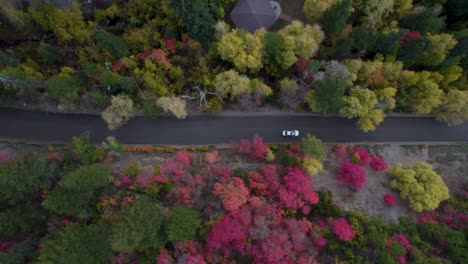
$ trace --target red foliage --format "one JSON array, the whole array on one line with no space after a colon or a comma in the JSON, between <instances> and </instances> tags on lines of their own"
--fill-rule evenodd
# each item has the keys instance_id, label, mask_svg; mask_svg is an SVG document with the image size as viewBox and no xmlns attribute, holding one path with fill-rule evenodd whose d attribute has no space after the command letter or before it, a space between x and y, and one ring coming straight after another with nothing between
<instances>
[{"instance_id":1,"label":"red foliage","mask_svg":"<svg viewBox=\"0 0 468 264\"><path fill-rule=\"evenodd\" d=\"M164 41L166 48L168 48L173 54L176 50L176 45L174 41L174 40L167 38L165 38Z\"/></svg>"},{"instance_id":2,"label":"red foliage","mask_svg":"<svg viewBox=\"0 0 468 264\"><path fill-rule=\"evenodd\" d=\"M221 221L212 228L208 236L207 240L208 246L211 250L216 249L220 249L226 256L232 248L240 252L244 252L246 245L246 238L242 224L232 216L229 215L224 217Z\"/></svg>"},{"instance_id":3,"label":"red foliage","mask_svg":"<svg viewBox=\"0 0 468 264\"><path fill-rule=\"evenodd\" d=\"M10 248L11 247L13 243L10 241L2 241L4 240L0 241L0 252L9 252Z\"/></svg>"},{"instance_id":4,"label":"red foliage","mask_svg":"<svg viewBox=\"0 0 468 264\"><path fill-rule=\"evenodd\" d=\"M214 189L213 194L221 197L224 209L231 212L236 212L239 208L241 206L247 202L249 195L249 191L245 185L242 179L237 177L233 177L229 183L223 184L218 182L214 184Z\"/></svg>"},{"instance_id":5,"label":"red foliage","mask_svg":"<svg viewBox=\"0 0 468 264\"><path fill-rule=\"evenodd\" d=\"M8 152L6 151L0 151L0 164L6 163L10 160L10 156Z\"/></svg>"},{"instance_id":6,"label":"red foliage","mask_svg":"<svg viewBox=\"0 0 468 264\"><path fill-rule=\"evenodd\" d=\"M302 77L304 73L307 68L307 65L312 61L307 59L302 58L298 58L298 59L295 65L297 75Z\"/></svg>"},{"instance_id":7,"label":"red foliage","mask_svg":"<svg viewBox=\"0 0 468 264\"><path fill-rule=\"evenodd\" d=\"M154 49L149 56L156 62L161 65L168 69L172 67L172 65L170 61L167 57L167 53L160 49Z\"/></svg>"},{"instance_id":8,"label":"red foliage","mask_svg":"<svg viewBox=\"0 0 468 264\"><path fill-rule=\"evenodd\" d=\"M112 70L114 71L118 71L122 69L126 69L127 67L120 58L119 60L115 62L112 66Z\"/></svg>"},{"instance_id":9,"label":"red foliage","mask_svg":"<svg viewBox=\"0 0 468 264\"><path fill-rule=\"evenodd\" d=\"M370 163L371 168L376 171L385 171L387 168L388 167L386 162L383 157L377 156L375 157L374 157Z\"/></svg>"},{"instance_id":10,"label":"red foliage","mask_svg":"<svg viewBox=\"0 0 468 264\"><path fill-rule=\"evenodd\" d=\"M397 204L397 200L396 199L392 194L388 193L387 192L384 196L384 200L387 206L391 207L396 205Z\"/></svg>"},{"instance_id":11,"label":"red foliage","mask_svg":"<svg viewBox=\"0 0 468 264\"><path fill-rule=\"evenodd\" d=\"M405 250L409 250L411 246L410 242L408 240L404 234L402 233L398 233L389 238L389 242L394 242L398 244L404 248Z\"/></svg>"},{"instance_id":12,"label":"red foliage","mask_svg":"<svg viewBox=\"0 0 468 264\"><path fill-rule=\"evenodd\" d=\"M318 250L319 251L323 250L325 247L327 242L324 236L320 236L320 237L314 239L314 243L316 247Z\"/></svg>"},{"instance_id":13,"label":"red foliage","mask_svg":"<svg viewBox=\"0 0 468 264\"><path fill-rule=\"evenodd\" d=\"M408 42L416 38L417 38L421 37L421 33L417 31L410 31L408 32L407 32L404 38L400 40L400 44L401 46L405 46Z\"/></svg>"},{"instance_id":14,"label":"red foliage","mask_svg":"<svg viewBox=\"0 0 468 264\"><path fill-rule=\"evenodd\" d=\"M366 181L366 178L365 171L360 165L352 163L352 162L345 161L339 169L338 174L338 180L343 184L349 184L355 188L357 189L361 189Z\"/></svg>"},{"instance_id":15,"label":"red foliage","mask_svg":"<svg viewBox=\"0 0 468 264\"><path fill-rule=\"evenodd\" d=\"M249 185L252 190L255 190L258 195L265 196L271 198L275 196L280 186L279 177L277 171L276 166L272 165L267 165L261 168L260 172L250 172L248 175Z\"/></svg>"},{"instance_id":16,"label":"red foliage","mask_svg":"<svg viewBox=\"0 0 468 264\"><path fill-rule=\"evenodd\" d=\"M185 174L184 166L178 162L172 161L170 160L163 163L160 170L163 175L170 176L174 176L169 179L171 179L176 182L180 181L184 178Z\"/></svg>"},{"instance_id":17,"label":"red foliage","mask_svg":"<svg viewBox=\"0 0 468 264\"><path fill-rule=\"evenodd\" d=\"M331 223L331 228L334 234L337 235L340 240L344 241L348 241L355 237L356 233L354 231L346 218L342 217L342 218L332 220Z\"/></svg>"},{"instance_id":18,"label":"red foliage","mask_svg":"<svg viewBox=\"0 0 468 264\"><path fill-rule=\"evenodd\" d=\"M175 261L173 259L166 249L161 249L159 253L159 255L157 259L157 264L171 264Z\"/></svg>"},{"instance_id":19,"label":"red foliage","mask_svg":"<svg viewBox=\"0 0 468 264\"><path fill-rule=\"evenodd\" d=\"M367 165L370 163L371 159L371 157L369 153L363 148L354 148L351 153L351 155L353 159L353 161L357 161L355 162L362 165Z\"/></svg>"},{"instance_id":20,"label":"red foliage","mask_svg":"<svg viewBox=\"0 0 468 264\"><path fill-rule=\"evenodd\" d=\"M264 159L267 151L268 147L265 143L264 145L263 139L257 134L255 134L252 140L253 141L251 141L247 139L241 139L239 145L234 144L234 147L238 153L248 155L252 158L260 159Z\"/></svg>"},{"instance_id":21,"label":"red foliage","mask_svg":"<svg viewBox=\"0 0 468 264\"><path fill-rule=\"evenodd\" d=\"M283 206L290 209L300 209L302 208L307 211L309 208L307 207L303 208L304 206L318 203L318 195L312 188L311 180L301 168L297 166L288 168L288 174L283 177L284 185L279 188L278 192L278 196Z\"/></svg>"},{"instance_id":22,"label":"red foliage","mask_svg":"<svg viewBox=\"0 0 468 264\"><path fill-rule=\"evenodd\" d=\"M192 156L192 154L186 150L180 150L182 151L178 151L175 155L176 160L181 163L185 165L190 165L190 159Z\"/></svg>"},{"instance_id":23,"label":"red foliage","mask_svg":"<svg viewBox=\"0 0 468 264\"><path fill-rule=\"evenodd\" d=\"M205 162L209 164L213 164L217 162L219 159L219 154L217 150L214 151L205 153L204 158Z\"/></svg>"},{"instance_id":24,"label":"red foliage","mask_svg":"<svg viewBox=\"0 0 468 264\"><path fill-rule=\"evenodd\" d=\"M401 255L397 257L398 263L401 264L406 264L407 262L407 257L405 255Z\"/></svg>"},{"instance_id":25,"label":"red foliage","mask_svg":"<svg viewBox=\"0 0 468 264\"><path fill-rule=\"evenodd\" d=\"M438 223L435 219L432 213L428 212L422 212L424 213L420 213L418 217L418 223L422 224L423 223L427 223L438 224Z\"/></svg>"}]
</instances>

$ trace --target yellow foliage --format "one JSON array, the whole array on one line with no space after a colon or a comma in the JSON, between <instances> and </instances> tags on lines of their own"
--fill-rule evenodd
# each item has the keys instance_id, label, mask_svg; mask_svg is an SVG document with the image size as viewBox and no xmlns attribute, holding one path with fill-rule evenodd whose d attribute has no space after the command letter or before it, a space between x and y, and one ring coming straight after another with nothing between
<instances>
[{"instance_id":1,"label":"yellow foliage","mask_svg":"<svg viewBox=\"0 0 468 264\"><path fill-rule=\"evenodd\" d=\"M296 20L287 26L282 29L278 32L286 41L290 41L294 46L294 52L298 57L307 58L313 57L315 55L319 48L320 43L324 40L324 34L319 25L305 25L301 22Z\"/></svg>"},{"instance_id":2,"label":"yellow foliage","mask_svg":"<svg viewBox=\"0 0 468 264\"><path fill-rule=\"evenodd\" d=\"M305 0L303 8L303 11L307 19L311 22L317 22L325 11L337 2L337 0Z\"/></svg>"},{"instance_id":3,"label":"yellow foliage","mask_svg":"<svg viewBox=\"0 0 468 264\"><path fill-rule=\"evenodd\" d=\"M310 176L314 176L318 174L319 172L323 170L323 164L318 160L312 158L306 157L303 161L302 166L304 169Z\"/></svg>"}]
</instances>

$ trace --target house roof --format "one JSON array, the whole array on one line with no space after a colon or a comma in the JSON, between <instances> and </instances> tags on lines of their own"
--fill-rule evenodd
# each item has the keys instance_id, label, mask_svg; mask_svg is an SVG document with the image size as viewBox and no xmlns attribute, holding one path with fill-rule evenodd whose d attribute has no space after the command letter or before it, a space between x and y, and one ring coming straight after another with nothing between
<instances>
[{"instance_id":1,"label":"house roof","mask_svg":"<svg viewBox=\"0 0 468 264\"><path fill-rule=\"evenodd\" d=\"M233 9L230 14L231 20L233 21L237 28L241 28L253 33L258 29L263 27L267 29L272 26L276 19L275 11L270 4L270 0L240 0Z\"/></svg>"}]
</instances>

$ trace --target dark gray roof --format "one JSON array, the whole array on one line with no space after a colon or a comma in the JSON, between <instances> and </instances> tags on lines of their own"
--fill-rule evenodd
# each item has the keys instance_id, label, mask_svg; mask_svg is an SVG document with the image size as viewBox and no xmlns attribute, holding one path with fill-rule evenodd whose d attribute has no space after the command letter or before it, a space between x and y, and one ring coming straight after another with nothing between
<instances>
[{"instance_id":1,"label":"dark gray roof","mask_svg":"<svg viewBox=\"0 0 468 264\"><path fill-rule=\"evenodd\" d=\"M272 26L276 19L275 13L268 0L240 0L233 9L230 14L231 20L233 21L237 28L241 28L253 33L258 29L263 27L267 29Z\"/></svg>"}]
</instances>

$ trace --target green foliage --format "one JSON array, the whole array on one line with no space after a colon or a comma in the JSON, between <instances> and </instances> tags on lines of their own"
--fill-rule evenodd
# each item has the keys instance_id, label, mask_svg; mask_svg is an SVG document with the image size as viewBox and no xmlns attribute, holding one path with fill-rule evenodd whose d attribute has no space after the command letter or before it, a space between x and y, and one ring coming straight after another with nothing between
<instances>
[{"instance_id":1,"label":"green foliage","mask_svg":"<svg viewBox=\"0 0 468 264\"><path fill-rule=\"evenodd\" d=\"M0 213L0 237L12 237L18 234L25 234L33 232L36 223L34 218L26 212L20 208L14 207L1 212Z\"/></svg>"},{"instance_id":2,"label":"green foliage","mask_svg":"<svg viewBox=\"0 0 468 264\"><path fill-rule=\"evenodd\" d=\"M368 51L373 49L375 43L377 38L375 33L372 32L361 26L359 27L355 27L351 33L350 36L353 40L353 49L355 49L361 51Z\"/></svg>"},{"instance_id":3,"label":"green foliage","mask_svg":"<svg viewBox=\"0 0 468 264\"><path fill-rule=\"evenodd\" d=\"M302 150L305 154L312 155L318 158L319 159L323 159L326 157L326 153L323 146L322 141L318 138L309 134L305 135L307 136L301 139L301 146Z\"/></svg>"},{"instance_id":4,"label":"green foliage","mask_svg":"<svg viewBox=\"0 0 468 264\"><path fill-rule=\"evenodd\" d=\"M78 92L80 88L80 84L77 78L69 76L69 77L54 76L45 82L45 88L49 97L58 100L66 102L77 100L79 97Z\"/></svg>"},{"instance_id":5,"label":"green foliage","mask_svg":"<svg viewBox=\"0 0 468 264\"><path fill-rule=\"evenodd\" d=\"M203 107L203 111L211 114L216 113L222 111L223 105L223 101L218 97L213 97L207 100L207 104Z\"/></svg>"},{"instance_id":6,"label":"green foliage","mask_svg":"<svg viewBox=\"0 0 468 264\"><path fill-rule=\"evenodd\" d=\"M326 77L322 80L316 81L312 86L312 90L307 93L306 97L306 101L309 105L312 110L315 111L325 113L337 113L341 107L342 102L342 98L348 86L347 81L343 79L339 78Z\"/></svg>"},{"instance_id":7,"label":"green foliage","mask_svg":"<svg viewBox=\"0 0 468 264\"><path fill-rule=\"evenodd\" d=\"M433 73L426 71L419 72L407 71L403 71L400 81L399 93L397 102L399 106L404 109L408 109L412 112L416 113L425 114L431 113L434 109L442 103L443 91L439 89L437 82L441 80L443 76L437 73Z\"/></svg>"},{"instance_id":8,"label":"green foliage","mask_svg":"<svg viewBox=\"0 0 468 264\"><path fill-rule=\"evenodd\" d=\"M102 108L106 107L108 105L109 101L109 97L100 91L98 90L96 90L91 93L91 97L93 104L94 104Z\"/></svg>"},{"instance_id":9,"label":"green foliage","mask_svg":"<svg viewBox=\"0 0 468 264\"><path fill-rule=\"evenodd\" d=\"M272 76L277 77L284 73L287 69L295 63L297 59L294 53L293 47L292 43L287 42L279 33L275 32L266 32L264 39L264 51L265 67L268 74Z\"/></svg>"},{"instance_id":10,"label":"green foliage","mask_svg":"<svg viewBox=\"0 0 468 264\"><path fill-rule=\"evenodd\" d=\"M401 31L397 32L392 32L385 34L381 34L378 38L375 44L374 50L377 52L382 54L386 56L388 55L396 57L398 51L400 47L400 41L404 36L407 33L404 31Z\"/></svg>"},{"instance_id":11,"label":"green foliage","mask_svg":"<svg viewBox=\"0 0 468 264\"><path fill-rule=\"evenodd\" d=\"M398 189L402 197L409 200L410 207L417 212L428 211L436 209L439 205L440 202L449 198L449 193L447 187L439 175L433 171L431 166L423 162L418 162L413 166L399 164L388 169L387 172L393 179L391 183L392 188Z\"/></svg>"},{"instance_id":12,"label":"green foliage","mask_svg":"<svg viewBox=\"0 0 468 264\"><path fill-rule=\"evenodd\" d=\"M38 54L43 62L51 65L59 63L61 60L61 51L59 46L52 45L45 43L43 43L38 49Z\"/></svg>"},{"instance_id":13,"label":"green foliage","mask_svg":"<svg viewBox=\"0 0 468 264\"><path fill-rule=\"evenodd\" d=\"M363 89L359 87L356 87L351 90L350 96L344 96L343 99L342 106L339 112L342 115L349 118L359 117L358 123L362 130L366 132L375 130L376 126L382 122L384 118L384 115L382 109L377 109L377 104L378 102L376 94L372 91L368 89Z\"/></svg>"},{"instance_id":14,"label":"green foliage","mask_svg":"<svg viewBox=\"0 0 468 264\"><path fill-rule=\"evenodd\" d=\"M322 16L320 24L321 24L325 33L328 37L333 36L338 33L346 26L346 22L351 13L352 9L352 0L343 0L339 1L325 11Z\"/></svg>"},{"instance_id":15,"label":"green foliage","mask_svg":"<svg viewBox=\"0 0 468 264\"><path fill-rule=\"evenodd\" d=\"M128 54L128 47L126 43L119 37L107 32L102 30L98 30L95 34L95 37L98 43L102 48L106 50L116 59L118 59L124 57Z\"/></svg>"},{"instance_id":16,"label":"green foliage","mask_svg":"<svg viewBox=\"0 0 468 264\"><path fill-rule=\"evenodd\" d=\"M14 245L10 248L8 252L0 252L0 263L5 264L22 264L27 263L27 259L34 253L35 246L34 241L28 239L18 243Z\"/></svg>"},{"instance_id":17,"label":"green foliage","mask_svg":"<svg viewBox=\"0 0 468 264\"><path fill-rule=\"evenodd\" d=\"M167 230L168 240L171 241L189 240L193 239L200 224L200 217L199 212L191 208L187 207L176 207L171 211L167 221Z\"/></svg>"},{"instance_id":18,"label":"green foliage","mask_svg":"<svg viewBox=\"0 0 468 264\"><path fill-rule=\"evenodd\" d=\"M162 208L149 198L145 196L142 196L130 204L122 208L116 221L112 225L112 233L110 238L112 249L115 251L130 251L140 249L144 249L161 245L165 241L161 234L161 226L164 218Z\"/></svg>"},{"instance_id":19,"label":"green foliage","mask_svg":"<svg viewBox=\"0 0 468 264\"><path fill-rule=\"evenodd\" d=\"M296 20L291 23L279 31L278 31L283 37L286 43L290 43L293 47L294 52L297 57L308 58L313 57L317 52L319 48L320 43L324 40L324 34L321 29L319 25L305 25L297 20Z\"/></svg>"},{"instance_id":20,"label":"green foliage","mask_svg":"<svg viewBox=\"0 0 468 264\"><path fill-rule=\"evenodd\" d=\"M417 61L422 54L429 48L431 44L431 40L427 37L425 36L421 36L423 37L413 39L408 42L402 47L399 49L398 54L398 59L399 59L405 63L405 65L410 66L417 63Z\"/></svg>"},{"instance_id":21,"label":"green foliage","mask_svg":"<svg viewBox=\"0 0 468 264\"><path fill-rule=\"evenodd\" d=\"M0 201L4 201L11 205L13 205L30 200L38 195L41 190L47 190L50 185L50 181L53 179L55 166L45 160L36 158L25 158L5 166L0 166Z\"/></svg>"},{"instance_id":22,"label":"green foliage","mask_svg":"<svg viewBox=\"0 0 468 264\"><path fill-rule=\"evenodd\" d=\"M428 37L431 42L429 46L417 59L416 63L420 65L429 66L436 66L443 62L446 58L452 48L454 48L457 42L452 35L448 34L442 34L434 35L428 34Z\"/></svg>"},{"instance_id":23,"label":"green foliage","mask_svg":"<svg viewBox=\"0 0 468 264\"><path fill-rule=\"evenodd\" d=\"M109 228L103 224L94 224L86 226L71 225L59 230L46 238L40 245L42 247L36 263L40 264L53 263L73 264L86 263L107 263L112 255L112 251L110 247L108 239L109 233Z\"/></svg>"},{"instance_id":24,"label":"green foliage","mask_svg":"<svg viewBox=\"0 0 468 264\"><path fill-rule=\"evenodd\" d=\"M407 16L402 22L402 27L412 30L418 31L422 33L431 33L435 34L439 33L445 24L445 17L438 17L438 13L432 8L425 8L424 10L418 13Z\"/></svg>"},{"instance_id":25,"label":"green foliage","mask_svg":"<svg viewBox=\"0 0 468 264\"><path fill-rule=\"evenodd\" d=\"M62 178L54 189L50 192L42 203L43 207L58 214L67 215L73 215L84 219L92 217L95 213L95 209L92 205L95 203L98 192L109 184L109 178L112 172L110 168L99 165L82 166L76 170L69 173Z\"/></svg>"},{"instance_id":26,"label":"green foliage","mask_svg":"<svg viewBox=\"0 0 468 264\"><path fill-rule=\"evenodd\" d=\"M172 0L172 6L176 13L181 19L190 36L195 39L207 45L214 39L214 27L221 15L220 10L220 5L219 1L207 0L198 0L184 1Z\"/></svg>"},{"instance_id":27,"label":"green foliage","mask_svg":"<svg viewBox=\"0 0 468 264\"><path fill-rule=\"evenodd\" d=\"M394 0L388 0L384 1L378 0L356 0L355 5L358 11L362 12L361 20L364 26L370 29L377 29L386 26L384 21L386 17L388 17L393 10Z\"/></svg>"},{"instance_id":28,"label":"green foliage","mask_svg":"<svg viewBox=\"0 0 468 264\"><path fill-rule=\"evenodd\" d=\"M437 119L446 123L449 125L458 125L462 124L466 120L468 120L468 91L450 90L444 98L439 108L435 111Z\"/></svg>"},{"instance_id":29,"label":"green foliage","mask_svg":"<svg viewBox=\"0 0 468 264\"><path fill-rule=\"evenodd\" d=\"M307 19L312 22L315 22L319 20L324 12L337 2L336 0L305 0L304 2L303 11Z\"/></svg>"},{"instance_id":30,"label":"green foliage","mask_svg":"<svg viewBox=\"0 0 468 264\"><path fill-rule=\"evenodd\" d=\"M461 231L457 230L450 230L446 232L447 242L447 248L448 254L451 260L455 263L462 263L468 259L468 245L467 241L466 232Z\"/></svg>"},{"instance_id":31,"label":"green foliage","mask_svg":"<svg viewBox=\"0 0 468 264\"><path fill-rule=\"evenodd\" d=\"M311 211L310 216L314 217L333 217L335 218L341 216L342 214L341 210L339 209L333 201L333 196L331 192L331 191L326 190L328 191L318 191L319 198L319 202L313 206Z\"/></svg>"},{"instance_id":32,"label":"green foliage","mask_svg":"<svg viewBox=\"0 0 468 264\"><path fill-rule=\"evenodd\" d=\"M86 165L95 163L97 160L97 150L95 145L91 143L90 139L89 134L84 133L83 135L73 137L72 140L72 150L73 154L77 156L80 161L81 159L81 163Z\"/></svg>"}]
</instances>

